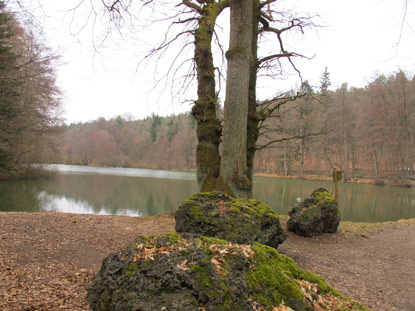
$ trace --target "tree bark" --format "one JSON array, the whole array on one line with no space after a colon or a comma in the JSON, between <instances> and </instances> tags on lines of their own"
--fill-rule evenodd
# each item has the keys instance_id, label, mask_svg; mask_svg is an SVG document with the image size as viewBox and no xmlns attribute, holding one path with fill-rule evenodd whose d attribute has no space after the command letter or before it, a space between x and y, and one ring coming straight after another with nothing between
<instances>
[{"instance_id":1,"label":"tree bark","mask_svg":"<svg viewBox=\"0 0 415 311\"><path fill-rule=\"evenodd\" d=\"M256 150L256 145L259 135L259 124L260 120L257 111L256 89L258 64L258 41L260 13L260 3L258 0L254 0L253 22L252 27L252 41L251 50L252 56L250 76L249 84L248 107L247 134L247 176L250 181L250 188L248 192L248 197L252 197L252 191L254 168L254 162Z\"/></svg>"},{"instance_id":2,"label":"tree bark","mask_svg":"<svg viewBox=\"0 0 415 311\"><path fill-rule=\"evenodd\" d=\"M221 139L222 130L221 123L217 115L217 102L215 84L215 75L211 45L216 19L223 9L228 6L229 1L211 2L205 6L203 13L199 19L199 25L195 33L195 59L197 70L198 93L198 98L192 109L192 114L195 118L197 122L197 135L198 143L196 151L197 180L201 191L211 191L216 190L221 160L219 150L219 146Z\"/></svg>"},{"instance_id":3,"label":"tree bark","mask_svg":"<svg viewBox=\"0 0 415 311\"><path fill-rule=\"evenodd\" d=\"M247 129L248 101L252 51L253 0L231 0L230 3L230 38L229 49L226 54L228 65L227 69L226 96L224 110L223 142L222 151L222 157L220 167L220 176L222 179L224 187L223 191L235 197L248 197L252 184L248 177L247 160Z\"/></svg>"}]
</instances>

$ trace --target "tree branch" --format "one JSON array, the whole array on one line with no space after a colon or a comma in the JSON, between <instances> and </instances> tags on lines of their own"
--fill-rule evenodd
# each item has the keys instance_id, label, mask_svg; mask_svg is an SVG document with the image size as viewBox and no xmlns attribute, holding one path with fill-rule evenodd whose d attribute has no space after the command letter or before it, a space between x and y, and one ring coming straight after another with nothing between
<instances>
[{"instance_id":1,"label":"tree branch","mask_svg":"<svg viewBox=\"0 0 415 311\"><path fill-rule=\"evenodd\" d=\"M254 148L256 148L256 150L261 150L266 148L274 144L285 141L297 139L302 139L308 137L317 136L322 135L327 133L325 132L320 132L316 133L311 133L303 135L296 135L288 137L280 138L273 140L270 141L263 145L258 145Z\"/></svg>"},{"instance_id":2,"label":"tree branch","mask_svg":"<svg viewBox=\"0 0 415 311\"><path fill-rule=\"evenodd\" d=\"M188 0L183 0L181 4L182 4L190 8L201 15L203 14L203 9L201 7L194 3Z\"/></svg>"}]
</instances>

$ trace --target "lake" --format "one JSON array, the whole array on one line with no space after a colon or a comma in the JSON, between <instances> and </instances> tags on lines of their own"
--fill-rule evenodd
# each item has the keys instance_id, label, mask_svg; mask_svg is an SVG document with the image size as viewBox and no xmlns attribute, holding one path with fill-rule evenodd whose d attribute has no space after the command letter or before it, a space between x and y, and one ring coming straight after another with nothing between
<instances>
[{"instance_id":1,"label":"lake","mask_svg":"<svg viewBox=\"0 0 415 311\"><path fill-rule=\"evenodd\" d=\"M48 165L48 169L55 169L59 172L55 178L47 180L9 181L0 181L0 211L55 212L123 215L130 216L152 216L163 212L175 210L182 201L198 191L195 173L126 168L103 168L68 165ZM372 222L392 221L402 219L415 218L415 188L410 188L348 183L339 183L339 200L342 213L342 220ZM315 188L324 187L333 193L334 183L327 181L318 181L256 177L254 181L254 197L268 203L278 214L287 215L289 209L296 205L296 199L308 197Z\"/></svg>"}]
</instances>

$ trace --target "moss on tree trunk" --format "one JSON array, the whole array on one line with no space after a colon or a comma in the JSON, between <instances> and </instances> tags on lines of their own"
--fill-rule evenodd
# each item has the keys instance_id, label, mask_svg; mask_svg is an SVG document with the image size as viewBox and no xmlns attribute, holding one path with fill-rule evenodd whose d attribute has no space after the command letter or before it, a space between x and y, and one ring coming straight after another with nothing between
<instances>
[{"instance_id":1,"label":"moss on tree trunk","mask_svg":"<svg viewBox=\"0 0 415 311\"><path fill-rule=\"evenodd\" d=\"M197 177L199 186L202 191L210 191L216 189L215 181L219 176L220 159L219 148L222 132L221 123L217 116L217 104L215 86L215 77L213 59L211 48L212 37L217 16L227 5L228 1L221 1L207 4L204 8L203 13L199 19L199 26L195 33L195 60L197 68L198 94L198 98L192 109L192 114L195 118L197 122L197 133L198 143L196 151Z\"/></svg>"}]
</instances>

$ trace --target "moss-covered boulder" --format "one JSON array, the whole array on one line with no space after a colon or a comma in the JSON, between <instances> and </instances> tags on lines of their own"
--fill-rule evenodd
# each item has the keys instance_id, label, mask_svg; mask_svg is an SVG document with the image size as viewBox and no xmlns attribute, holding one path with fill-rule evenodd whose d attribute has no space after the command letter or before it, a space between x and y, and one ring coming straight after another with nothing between
<instances>
[{"instance_id":1,"label":"moss-covered boulder","mask_svg":"<svg viewBox=\"0 0 415 311\"><path fill-rule=\"evenodd\" d=\"M301 269L289 258L278 253L274 248L256 243L249 245L233 244L219 239L203 237L192 239L185 239L177 234L167 234L163 236L139 237L127 248L106 258L88 290L87 298L92 310L133 311L156 311L160 310L177 311L204 311L305 310L322 310L367 310L360 304L344 298L317 275Z\"/></svg>"},{"instance_id":2,"label":"moss-covered boulder","mask_svg":"<svg viewBox=\"0 0 415 311\"><path fill-rule=\"evenodd\" d=\"M338 207L337 202L333 196L325 188L321 188L314 190L310 197L307 198L301 203L288 212L290 217L288 221L287 226L288 230L302 236L307 236L320 235L323 233L334 233L336 232L340 222L340 211Z\"/></svg>"},{"instance_id":3,"label":"moss-covered boulder","mask_svg":"<svg viewBox=\"0 0 415 311\"><path fill-rule=\"evenodd\" d=\"M175 215L176 224L175 231L181 233L188 233L219 238L235 243L244 244L248 244L255 241L276 248L285 240L287 235L281 226L278 215L267 205L257 200L240 198L236 199L228 196L220 192L208 192L206 193L199 193L194 195L182 203Z\"/></svg>"}]
</instances>

